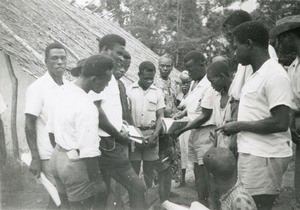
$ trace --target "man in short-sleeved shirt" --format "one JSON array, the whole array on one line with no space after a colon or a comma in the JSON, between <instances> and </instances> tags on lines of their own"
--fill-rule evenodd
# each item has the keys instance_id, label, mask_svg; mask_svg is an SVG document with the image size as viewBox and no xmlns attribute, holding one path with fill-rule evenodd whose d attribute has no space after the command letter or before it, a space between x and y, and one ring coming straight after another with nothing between
<instances>
[{"instance_id":1,"label":"man in short-sleeved shirt","mask_svg":"<svg viewBox=\"0 0 300 210\"><path fill-rule=\"evenodd\" d=\"M226 124L218 128L226 135L230 135L238 133L237 139L239 156L238 165L238 174L242 183L252 196L258 208L271 209L280 191L283 176L292 155L291 142L291 136L288 129L290 109L292 105L292 93L290 81L286 72L280 64L275 60L271 59L268 52L269 34L265 26L260 23L252 21L240 25L233 31L235 42L237 58L242 65L251 65L254 72L245 84L242 90L238 114L238 121Z\"/></svg>"},{"instance_id":2,"label":"man in short-sleeved shirt","mask_svg":"<svg viewBox=\"0 0 300 210\"><path fill-rule=\"evenodd\" d=\"M60 193L66 193L69 203L71 209L85 209L98 208L99 200L104 201L100 196L105 190L105 185L101 177L98 160L100 153L98 148L100 139L98 135L98 110L88 93L91 89L97 93L101 92L107 85L112 76L113 61L108 55L99 54L86 59L79 78L73 83L63 85L57 93L57 99L51 112L50 119L47 125L49 132L54 134L56 145L50 161L51 171L55 179L57 188Z\"/></svg>"},{"instance_id":3,"label":"man in short-sleeved shirt","mask_svg":"<svg viewBox=\"0 0 300 210\"><path fill-rule=\"evenodd\" d=\"M207 201L208 195L207 187L206 183L208 183L208 178L206 175L205 169L203 165L203 157L204 153L208 151L214 144L209 140L209 136L210 130L214 129L214 123L211 118L212 114L213 104L213 96L212 98L214 92L210 83L207 78L206 74L205 65L205 58L202 53L195 51L191 51L185 56L184 61L186 69L188 70L191 77L193 79L188 96L185 100L187 116L189 121L188 125L184 128L178 131L177 136L188 130L192 130L189 139L189 160L194 163L194 167L195 179L198 195L199 201L205 205L208 205Z\"/></svg>"},{"instance_id":4,"label":"man in short-sleeved shirt","mask_svg":"<svg viewBox=\"0 0 300 210\"><path fill-rule=\"evenodd\" d=\"M48 71L28 87L26 94L26 100L24 114L25 112L25 131L27 140L32 156L32 161L30 167L31 172L39 177L41 170L49 180L54 183L53 175L49 171L49 163L53 150L53 142L50 141L46 126L49 116L49 111L51 108L51 104L55 95L56 90L63 84L63 77L66 67L66 50L61 44L57 43L49 44L45 51L45 61ZM54 202L49 202L48 207L51 208L55 207Z\"/></svg>"},{"instance_id":5,"label":"man in short-sleeved shirt","mask_svg":"<svg viewBox=\"0 0 300 210\"><path fill-rule=\"evenodd\" d=\"M154 161L158 160L159 144L158 140L161 129L162 129L161 120L165 106L164 99L161 90L153 85L154 77L156 70L154 64L148 61L145 61L140 64L139 69L139 81L134 83L128 87L128 97L130 102L132 115L135 126L139 128L142 132L147 142L141 146L136 144L135 148L131 151L130 156L131 163L137 174L141 173L140 172L141 161L143 160L143 171L145 175L145 181L149 189L153 185L153 179Z\"/></svg>"}]
</instances>

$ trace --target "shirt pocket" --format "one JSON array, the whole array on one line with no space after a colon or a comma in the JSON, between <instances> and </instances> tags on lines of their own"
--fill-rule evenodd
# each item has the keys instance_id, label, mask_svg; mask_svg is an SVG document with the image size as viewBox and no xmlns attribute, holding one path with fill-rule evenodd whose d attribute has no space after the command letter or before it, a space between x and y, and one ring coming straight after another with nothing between
<instances>
[{"instance_id":1,"label":"shirt pocket","mask_svg":"<svg viewBox=\"0 0 300 210\"><path fill-rule=\"evenodd\" d=\"M148 96L147 99L148 105L147 110L151 112L155 112L157 108L157 97L154 95L152 94Z\"/></svg>"}]
</instances>

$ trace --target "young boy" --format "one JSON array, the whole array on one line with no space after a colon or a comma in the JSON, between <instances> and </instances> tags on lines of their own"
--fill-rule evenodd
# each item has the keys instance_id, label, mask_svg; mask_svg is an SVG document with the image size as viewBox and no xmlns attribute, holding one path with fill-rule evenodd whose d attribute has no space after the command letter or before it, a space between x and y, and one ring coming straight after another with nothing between
<instances>
[{"instance_id":1,"label":"young boy","mask_svg":"<svg viewBox=\"0 0 300 210\"><path fill-rule=\"evenodd\" d=\"M232 81L229 70L229 67L225 61L218 60L212 63L207 69L207 77L215 91L213 98L214 102L213 111L212 117L216 124L216 126L220 126L224 124L228 121L232 121L233 115L236 115L237 109L233 106L231 106L232 99L233 98L229 96L228 91ZM211 138L214 139L216 147L221 147L228 148L232 145L236 145L230 140L232 139L233 141L237 138L233 138L237 136L226 136L219 132L211 132Z\"/></svg>"},{"instance_id":2,"label":"young boy","mask_svg":"<svg viewBox=\"0 0 300 210\"><path fill-rule=\"evenodd\" d=\"M220 196L218 196L220 204L220 209L225 210L236 210L240 209L257 210L255 203L251 196L245 189L242 184L238 181L237 176L237 162L235 157L231 151L225 148L213 148L205 153L203 159L204 165L210 175L211 178L216 190Z\"/></svg>"}]
</instances>

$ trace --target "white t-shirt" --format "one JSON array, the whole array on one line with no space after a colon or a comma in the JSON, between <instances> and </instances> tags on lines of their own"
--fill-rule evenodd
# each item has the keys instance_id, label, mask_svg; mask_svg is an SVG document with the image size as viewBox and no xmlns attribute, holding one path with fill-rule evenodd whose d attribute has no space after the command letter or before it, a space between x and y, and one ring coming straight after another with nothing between
<instances>
[{"instance_id":1,"label":"white t-shirt","mask_svg":"<svg viewBox=\"0 0 300 210\"><path fill-rule=\"evenodd\" d=\"M250 65L244 66L240 64L238 64L237 71L235 75L231 85L229 89L229 95L234 98L234 99L239 100L240 98L241 91L244 85L248 78L252 75L253 71L252 66ZM268 51L271 58L275 60L279 60L278 59L276 52L272 46L270 44L268 47Z\"/></svg>"},{"instance_id":2,"label":"white t-shirt","mask_svg":"<svg viewBox=\"0 0 300 210\"><path fill-rule=\"evenodd\" d=\"M37 117L36 126L38 151L41 159L50 159L53 151L53 147L50 141L48 133L46 129L46 125L49 115L50 108L53 100L54 100L56 94L55 93L60 87L52 78L47 71L45 74L34 82L27 88L26 97L25 109L24 113L33 115Z\"/></svg>"},{"instance_id":3,"label":"white t-shirt","mask_svg":"<svg viewBox=\"0 0 300 210\"><path fill-rule=\"evenodd\" d=\"M48 131L54 133L56 143L66 150L79 150L79 157L82 158L100 156L99 143L100 139L98 135L98 112L97 108L90 97L84 90L73 83L69 83L62 86L58 92L54 108L51 110L51 114L47 126Z\"/></svg>"},{"instance_id":4,"label":"white t-shirt","mask_svg":"<svg viewBox=\"0 0 300 210\"><path fill-rule=\"evenodd\" d=\"M2 95L0 93L0 114L4 113L7 107L4 102Z\"/></svg>"},{"instance_id":5,"label":"white t-shirt","mask_svg":"<svg viewBox=\"0 0 300 210\"><path fill-rule=\"evenodd\" d=\"M185 103L187 112L187 114L189 121L193 121L194 120L202 114L202 107L208 109L213 109L213 95L214 91L206 75L202 78L202 79L192 91L191 88L193 87L194 81L192 81L188 95L185 99ZM215 125L212 119L212 117L210 117L210 119L201 126L211 125Z\"/></svg>"},{"instance_id":6,"label":"white t-shirt","mask_svg":"<svg viewBox=\"0 0 300 210\"><path fill-rule=\"evenodd\" d=\"M96 92L90 91L89 93L93 100L94 101L101 101L101 106L109 121L118 131L121 131L123 122L122 117L122 106L120 98L120 94L118 84L114 76L112 75L110 82L109 82L107 87L100 94L94 93ZM101 129L99 127L99 135L105 137L110 136L110 135Z\"/></svg>"},{"instance_id":7,"label":"white t-shirt","mask_svg":"<svg viewBox=\"0 0 300 210\"><path fill-rule=\"evenodd\" d=\"M283 67L275 60L269 59L247 80L242 90L239 107L238 116L238 121L256 121L265 119L271 116L271 109L279 105L285 105L291 108L292 102L292 95L291 84L287 74ZM238 152L250 154L255 156L266 157L288 157L292 155L290 131L268 134L263 135L250 132L242 132L238 133Z\"/></svg>"}]
</instances>

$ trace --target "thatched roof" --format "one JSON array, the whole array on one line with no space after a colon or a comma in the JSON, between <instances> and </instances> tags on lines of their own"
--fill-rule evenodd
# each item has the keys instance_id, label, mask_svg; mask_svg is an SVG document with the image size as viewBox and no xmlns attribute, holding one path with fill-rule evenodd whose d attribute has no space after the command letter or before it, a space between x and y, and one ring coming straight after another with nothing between
<instances>
[{"instance_id":1,"label":"thatched roof","mask_svg":"<svg viewBox=\"0 0 300 210\"><path fill-rule=\"evenodd\" d=\"M70 5L66 0L0 0L0 47L17 61L20 65L24 67L24 70L36 77L41 76L46 70L44 63L44 50L46 45L54 41L58 41L64 44L68 51L68 69L74 67L79 59L85 58L98 52L97 46L98 44L96 38L112 33L120 35L126 39L127 43L126 48L130 53L132 57L132 64L124 79L127 84L137 79L137 75L138 65L143 61L148 60L157 65L158 56L129 33L124 30L117 24L100 17L98 14L93 14L89 11ZM176 70L171 73L171 77L178 81L178 76L179 72ZM69 73L66 77L72 77Z\"/></svg>"}]
</instances>

